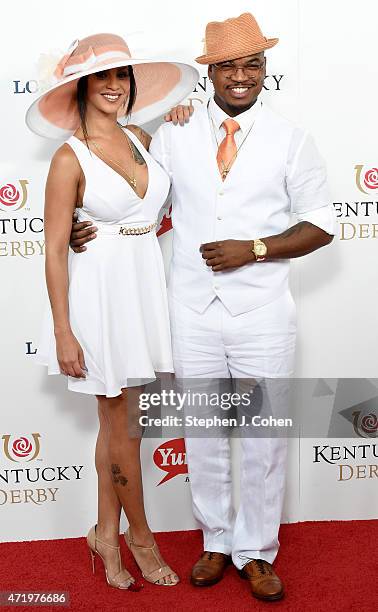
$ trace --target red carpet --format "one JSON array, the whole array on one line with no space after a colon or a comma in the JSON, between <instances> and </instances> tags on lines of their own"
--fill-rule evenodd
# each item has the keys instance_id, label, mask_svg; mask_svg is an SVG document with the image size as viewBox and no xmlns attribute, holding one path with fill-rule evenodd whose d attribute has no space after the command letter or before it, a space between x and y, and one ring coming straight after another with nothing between
<instances>
[{"instance_id":1,"label":"red carpet","mask_svg":"<svg viewBox=\"0 0 378 612\"><path fill-rule=\"evenodd\" d=\"M192 586L187 582L191 567L201 551L201 536L199 531L158 534L156 538L163 554L180 575L183 581L176 587L159 587L146 583L141 592L122 592L107 586L99 562L96 577L92 576L88 552L83 539L0 544L0 590L33 591L48 590L69 591L72 611L161 611L165 610L178 611L216 612L277 610L295 612L376 612L378 608L377 575L378 567L377 545L378 539L378 521L353 521L349 522L312 522L282 526L280 534L281 547L275 568L286 585L286 597L280 602L263 603L251 597L247 582L240 579L233 567L229 567L222 582L212 587L200 588ZM29 612L33 609L50 610L69 609L49 606L35 608L23 607L2 607L1 610L16 610ZM122 541L123 558L130 571L138 575L129 553Z\"/></svg>"}]
</instances>

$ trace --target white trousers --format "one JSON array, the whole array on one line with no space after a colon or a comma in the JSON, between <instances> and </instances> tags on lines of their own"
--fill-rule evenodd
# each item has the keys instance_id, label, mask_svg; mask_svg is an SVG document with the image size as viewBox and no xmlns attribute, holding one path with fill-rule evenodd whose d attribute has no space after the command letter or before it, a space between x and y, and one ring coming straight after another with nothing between
<instances>
[{"instance_id":1,"label":"white trousers","mask_svg":"<svg viewBox=\"0 0 378 612\"><path fill-rule=\"evenodd\" d=\"M195 517L200 524L204 535L204 550L231 554L234 563L240 570L250 558L261 558L273 563L279 548L278 534L281 516L285 482L287 440L282 438L241 437L240 505L236 515L232 501L232 491L230 439L222 437L203 438L197 437L186 437L186 449ZM253 379L257 378L286 379L292 376L296 334L295 305L290 293L286 293L267 305L233 317L219 299L215 298L203 314L199 314L177 300L170 298L170 312L175 373L177 378L194 378L221 379L234 378Z\"/></svg>"}]
</instances>

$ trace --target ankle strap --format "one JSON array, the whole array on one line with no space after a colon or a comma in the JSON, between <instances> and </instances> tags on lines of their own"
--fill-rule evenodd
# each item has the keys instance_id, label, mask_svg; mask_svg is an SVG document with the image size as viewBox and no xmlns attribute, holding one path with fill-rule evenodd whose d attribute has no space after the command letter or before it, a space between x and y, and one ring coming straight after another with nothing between
<instances>
[{"instance_id":1,"label":"ankle strap","mask_svg":"<svg viewBox=\"0 0 378 612\"><path fill-rule=\"evenodd\" d=\"M111 549L115 550L119 550L120 547L118 546L114 546L107 543L101 540L96 536L95 539L97 545L97 542Z\"/></svg>"},{"instance_id":2,"label":"ankle strap","mask_svg":"<svg viewBox=\"0 0 378 612\"><path fill-rule=\"evenodd\" d=\"M154 541L153 545L148 547L146 546L139 545L135 543L134 544L133 538L131 534L130 527L125 534L126 535L128 536L129 544L134 547L139 548L146 550L153 550L153 553L156 546L156 542Z\"/></svg>"},{"instance_id":3,"label":"ankle strap","mask_svg":"<svg viewBox=\"0 0 378 612\"><path fill-rule=\"evenodd\" d=\"M130 539L130 545L134 547L139 548L146 550L154 550L156 546L156 542L151 546L147 547L147 546L138 545L133 542Z\"/></svg>"}]
</instances>

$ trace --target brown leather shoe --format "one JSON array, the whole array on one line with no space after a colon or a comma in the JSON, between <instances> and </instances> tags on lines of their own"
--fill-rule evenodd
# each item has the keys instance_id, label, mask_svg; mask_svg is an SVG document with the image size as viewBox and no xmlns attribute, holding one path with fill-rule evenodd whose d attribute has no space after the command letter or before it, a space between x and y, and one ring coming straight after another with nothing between
<instances>
[{"instance_id":1,"label":"brown leather shoe","mask_svg":"<svg viewBox=\"0 0 378 612\"><path fill-rule=\"evenodd\" d=\"M195 586L210 586L215 584L223 578L224 571L226 567L231 561L231 556L217 552L212 552L204 551L200 558L194 566L192 572L190 581Z\"/></svg>"},{"instance_id":2,"label":"brown leather shoe","mask_svg":"<svg viewBox=\"0 0 378 612\"><path fill-rule=\"evenodd\" d=\"M259 599L267 601L273 601L281 599L284 594L284 589L281 581L274 571L271 565L267 561L260 559L253 559L247 563L239 573L244 578L248 580L251 587L251 591L253 596Z\"/></svg>"}]
</instances>

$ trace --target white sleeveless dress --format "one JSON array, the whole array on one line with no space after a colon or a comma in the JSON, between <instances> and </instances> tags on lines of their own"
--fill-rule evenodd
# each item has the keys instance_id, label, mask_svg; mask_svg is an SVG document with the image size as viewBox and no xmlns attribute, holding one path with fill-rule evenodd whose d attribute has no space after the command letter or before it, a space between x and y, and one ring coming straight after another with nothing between
<instances>
[{"instance_id":1,"label":"white sleeveless dress","mask_svg":"<svg viewBox=\"0 0 378 612\"><path fill-rule=\"evenodd\" d=\"M168 195L170 183L167 175L132 132L127 130L128 135L143 156L148 168L148 187L144 199L140 198L126 181L75 137L71 137L67 142L75 152L84 174L86 182L82 208L77 209L80 221L90 220L98 227L97 238L87 244L87 251L77 254L69 252L69 314L72 331L82 347L88 372L85 380L67 377L69 390L90 394L98 394L114 397L120 394L123 388L150 382L156 378L155 372L173 372L168 310L163 260L155 228L146 233L129 234L132 227L144 230L157 221L158 214ZM57 358L51 311L49 307L36 357L38 362L48 366L48 374L61 374Z\"/></svg>"}]
</instances>

